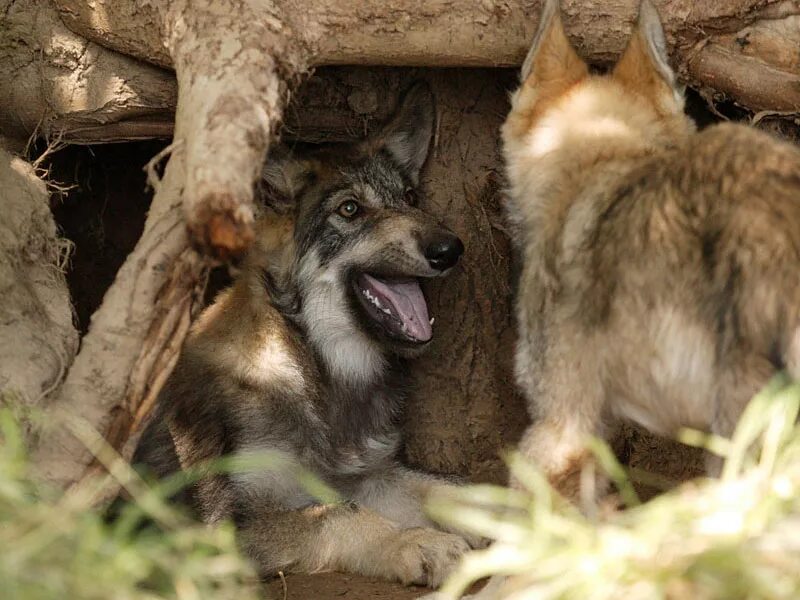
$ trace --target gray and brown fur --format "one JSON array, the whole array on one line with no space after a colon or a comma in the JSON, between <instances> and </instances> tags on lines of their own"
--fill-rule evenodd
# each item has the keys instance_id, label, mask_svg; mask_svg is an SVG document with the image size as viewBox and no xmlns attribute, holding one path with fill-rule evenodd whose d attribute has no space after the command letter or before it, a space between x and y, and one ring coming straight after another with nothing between
<instances>
[{"instance_id":1,"label":"gray and brown fur","mask_svg":"<svg viewBox=\"0 0 800 600\"><path fill-rule=\"evenodd\" d=\"M534 422L522 439L521 450L541 467L568 498L580 498L580 472L589 459L584 443L589 436L609 437L619 419L630 419L658 434L671 435L685 425L729 436L748 400L781 368L800 376L800 150L743 124L718 124L699 132L683 111L683 95L668 64L664 35L656 9L645 0L628 47L612 71L594 76L569 43L561 23L557 1L548 1L502 133L510 188L508 212L516 232L523 264L517 300L519 343L516 353L516 379L527 397Z\"/></svg>"},{"instance_id":2,"label":"gray and brown fur","mask_svg":"<svg viewBox=\"0 0 800 600\"><path fill-rule=\"evenodd\" d=\"M427 155L434 122L433 98L426 85L412 86L392 120L376 135L360 143L290 152L285 150L272 157L264 171L265 213L258 223L256 244L243 263L241 276L195 322L176 367L160 397L160 411L145 436L138 457L161 476L179 464L187 468L224 455L244 456L264 451L282 453L282 468L206 477L193 490L194 503L206 522L234 518L242 544L265 577L281 571L340 570L437 587L469 545L465 538L436 528L423 512L422 504L429 491L451 485L442 479L403 467L396 458L400 440L398 426L404 379L401 357L419 354L424 344L410 344L381 336L359 311L350 284L353 271L364 270L388 276L435 277L444 273L427 262L427 248L438 240L458 240L437 219L415 207L419 174ZM322 505L296 480L293 467L309 469L345 499L341 503ZM349 198L361 205L361 218L346 220L336 211Z\"/></svg>"}]
</instances>

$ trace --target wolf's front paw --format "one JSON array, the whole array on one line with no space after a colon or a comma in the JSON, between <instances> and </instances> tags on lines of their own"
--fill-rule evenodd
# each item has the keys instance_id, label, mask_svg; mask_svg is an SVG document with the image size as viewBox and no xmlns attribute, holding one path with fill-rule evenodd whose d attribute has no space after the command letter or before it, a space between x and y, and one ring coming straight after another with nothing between
<instances>
[{"instance_id":1,"label":"wolf's front paw","mask_svg":"<svg viewBox=\"0 0 800 600\"><path fill-rule=\"evenodd\" d=\"M460 536L427 528L414 528L401 531L392 540L386 551L387 560L391 561L396 575L404 584L419 584L437 588L455 567L461 556L470 550L469 544Z\"/></svg>"}]
</instances>

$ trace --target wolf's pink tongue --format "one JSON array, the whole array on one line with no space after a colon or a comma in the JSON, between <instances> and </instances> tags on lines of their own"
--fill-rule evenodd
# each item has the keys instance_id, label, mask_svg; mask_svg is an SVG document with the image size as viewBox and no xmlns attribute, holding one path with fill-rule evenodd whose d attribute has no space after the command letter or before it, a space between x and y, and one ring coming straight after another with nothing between
<instances>
[{"instance_id":1,"label":"wolf's pink tongue","mask_svg":"<svg viewBox=\"0 0 800 600\"><path fill-rule=\"evenodd\" d=\"M405 333L418 341L427 341L431 339L432 333L427 304L419 285L416 281L400 282L379 280L365 273L364 276L371 286L392 304L392 308L405 326Z\"/></svg>"}]
</instances>

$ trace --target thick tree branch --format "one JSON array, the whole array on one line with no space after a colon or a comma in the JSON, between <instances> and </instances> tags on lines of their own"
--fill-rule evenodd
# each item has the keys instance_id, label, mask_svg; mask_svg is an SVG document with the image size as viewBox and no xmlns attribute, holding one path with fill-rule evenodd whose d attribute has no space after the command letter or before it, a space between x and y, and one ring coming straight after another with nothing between
<instances>
[{"instance_id":1,"label":"thick tree branch","mask_svg":"<svg viewBox=\"0 0 800 600\"><path fill-rule=\"evenodd\" d=\"M0 104L7 109L0 113L0 129L7 135L22 137L30 135L40 123L42 132L61 131L63 140L88 143L171 136L177 93L173 75L123 55L129 54L163 67L175 66L166 42L168 25L155 3L56 0L65 22L78 33L121 53L111 52L68 31L56 21L50 3L45 0L20 0L12 5L0 36L9 40L0 46ZM271 9L258 8L257 20L274 24L274 9L282 9L292 15L296 35L315 48L313 64L391 64L441 66L506 66L518 64L524 54L537 18L540 2L517 1L498 4L463 1L412 2L397 8L377 0L361 0L345 3L328 0L304 1L301 11L291 0L277 0ZM689 84L702 91L708 99L731 99L754 112L796 112L800 103L800 61L796 49L800 43L800 5L794 0L708 0L698 1L660 2L673 48L675 65ZM573 0L564 2L567 27L587 58L601 63L613 60L622 48L637 0L613 0L600 4Z\"/></svg>"},{"instance_id":2,"label":"thick tree branch","mask_svg":"<svg viewBox=\"0 0 800 600\"><path fill-rule=\"evenodd\" d=\"M253 215L252 203L254 184L261 170L272 130L280 121L283 104L288 96L287 82L305 70L306 59L302 43L294 42L297 35L277 11L268 9L270 3L245 0L210 0L206 2L165 2L164 17L167 46L173 59L179 86L178 113L176 117L176 138L186 145L186 181L182 195L187 225L197 246L223 259L241 254L251 242Z\"/></svg>"}]
</instances>

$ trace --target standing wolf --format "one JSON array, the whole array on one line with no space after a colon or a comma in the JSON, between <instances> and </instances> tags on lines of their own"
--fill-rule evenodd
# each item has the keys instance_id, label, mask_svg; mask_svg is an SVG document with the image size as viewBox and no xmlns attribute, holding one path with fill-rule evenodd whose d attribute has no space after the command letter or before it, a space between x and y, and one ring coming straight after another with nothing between
<instances>
[{"instance_id":1,"label":"standing wolf","mask_svg":"<svg viewBox=\"0 0 800 600\"><path fill-rule=\"evenodd\" d=\"M578 499L580 474L589 457L583 444L589 435L608 436L617 418L628 418L659 434L669 435L685 425L729 436L747 402L779 368L800 376L800 150L743 125L720 124L698 132L683 112L683 97L668 63L659 15L648 0L642 2L637 26L621 59L607 76L591 75L566 38L556 0L548 0L502 132L510 188L509 213L517 231L523 263L517 306L520 339L516 354L516 378L528 399L534 423L522 438L521 450L545 471L556 487L569 498Z\"/></svg>"},{"instance_id":2,"label":"standing wolf","mask_svg":"<svg viewBox=\"0 0 800 600\"><path fill-rule=\"evenodd\" d=\"M567 40L556 0L546 0L537 34L522 67L521 81L502 131L509 192L507 211L522 262L516 302L519 333L515 365L516 380L527 398L533 422L520 443L520 451L539 466L562 495L573 501L591 498L591 491L580 489L582 469L591 460L584 444L589 436L609 437L618 418L630 419L657 433L669 435L684 425L705 428L725 436L731 433L746 403L779 368L800 376L800 150L751 128L728 123L698 132L683 112L683 95L668 64L665 40L658 14L648 0L641 2L638 24L621 59L606 76L592 75ZM511 598L520 583L497 575L473 599Z\"/></svg>"},{"instance_id":3,"label":"standing wolf","mask_svg":"<svg viewBox=\"0 0 800 600\"><path fill-rule=\"evenodd\" d=\"M416 356L432 340L432 322L419 280L444 275L456 264L464 249L461 240L434 218L416 207L418 176L427 156L434 120L433 97L424 83L409 89L394 117L379 134L358 144L333 146L271 160L264 171L266 210L258 225L257 238L233 287L220 295L194 325L178 363L159 398L160 410L146 433L137 457L159 475L225 455L248 456L265 450L281 453L281 469L206 477L192 490L193 502L208 523L231 516L237 524L241 542L264 576L283 571L342 570L436 587L469 546L463 537L435 529L423 513L422 502L430 490L448 484L434 477L402 467L396 460L402 381L400 357ZM346 501L321 506L294 477L298 467L314 472Z\"/></svg>"}]
</instances>

